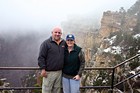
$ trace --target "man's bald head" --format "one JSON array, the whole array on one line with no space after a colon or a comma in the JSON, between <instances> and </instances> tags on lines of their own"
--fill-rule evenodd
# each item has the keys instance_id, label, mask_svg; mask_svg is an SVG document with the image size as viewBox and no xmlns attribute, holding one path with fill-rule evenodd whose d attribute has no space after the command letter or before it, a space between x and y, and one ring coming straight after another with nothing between
<instances>
[{"instance_id":1,"label":"man's bald head","mask_svg":"<svg viewBox=\"0 0 140 93\"><path fill-rule=\"evenodd\" d=\"M55 31L61 31L62 34L62 28L57 26L58 27L54 27L52 30L52 32Z\"/></svg>"},{"instance_id":2,"label":"man's bald head","mask_svg":"<svg viewBox=\"0 0 140 93\"><path fill-rule=\"evenodd\" d=\"M62 29L59 27L54 27L52 31L52 37L55 41L59 41L61 39L62 33Z\"/></svg>"}]
</instances>

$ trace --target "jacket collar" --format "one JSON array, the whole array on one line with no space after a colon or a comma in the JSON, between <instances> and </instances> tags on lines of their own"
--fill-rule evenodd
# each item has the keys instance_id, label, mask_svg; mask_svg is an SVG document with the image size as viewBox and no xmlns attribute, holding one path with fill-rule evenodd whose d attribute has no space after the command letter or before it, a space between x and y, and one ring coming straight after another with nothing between
<instances>
[{"instance_id":1,"label":"jacket collar","mask_svg":"<svg viewBox=\"0 0 140 93\"><path fill-rule=\"evenodd\" d=\"M49 38L50 42L55 42L54 38L52 38L52 36ZM60 43L65 40L61 38L61 42Z\"/></svg>"}]
</instances>

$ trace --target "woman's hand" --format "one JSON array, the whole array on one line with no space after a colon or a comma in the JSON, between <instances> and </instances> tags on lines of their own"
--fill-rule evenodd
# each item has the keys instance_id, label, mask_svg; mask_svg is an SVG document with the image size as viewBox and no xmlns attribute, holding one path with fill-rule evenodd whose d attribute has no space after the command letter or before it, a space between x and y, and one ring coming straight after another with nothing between
<instances>
[{"instance_id":1,"label":"woman's hand","mask_svg":"<svg viewBox=\"0 0 140 93\"><path fill-rule=\"evenodd\" d=\"M77 75L72 78L75 80L80 80L80 76L78 75Z\"/></svg>"}]
</instances>

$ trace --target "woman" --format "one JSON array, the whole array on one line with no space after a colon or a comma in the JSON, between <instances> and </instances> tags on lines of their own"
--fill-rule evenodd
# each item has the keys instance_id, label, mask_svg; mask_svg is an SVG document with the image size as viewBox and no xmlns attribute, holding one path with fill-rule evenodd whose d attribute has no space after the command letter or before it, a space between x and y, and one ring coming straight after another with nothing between
<instances>
[{"instance_id":1,"label":"woman","mask_svg":"<svg viewBox=\"0 0 140 93\"><path fill-rule=\"evenodd\" d=\"M63 92L66 93L80 93L79 89L80 85L80 79L82 75L82 73L84 69L85 63L85 59L84 54L81 47L80 47L75 44L75 39L74 35L70 34L69 33L66 37L66 44L67 44L65 49L64 62L64 67L62 71L63 71L62 84L63 82Z\"/></svg>"}]
</instances>

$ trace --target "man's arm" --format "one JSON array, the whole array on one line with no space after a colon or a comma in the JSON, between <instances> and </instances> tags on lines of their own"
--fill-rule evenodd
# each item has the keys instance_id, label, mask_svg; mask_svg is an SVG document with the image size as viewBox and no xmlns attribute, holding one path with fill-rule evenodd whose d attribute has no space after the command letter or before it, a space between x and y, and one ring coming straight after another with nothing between
<instances>
[{"instance_id":1,"label":"man's arm","mask_svg":"<svg viewBox=\"0 0 140 93\"><path fill-rule=\"evenodd\" d=\"M38 60L38 64L41 70L46 68L46 62L45 64L46 61L48 49L47 51L47 43L46 45L45 41L41 44L40 48Z\"/></svg>"}]
</instances>

